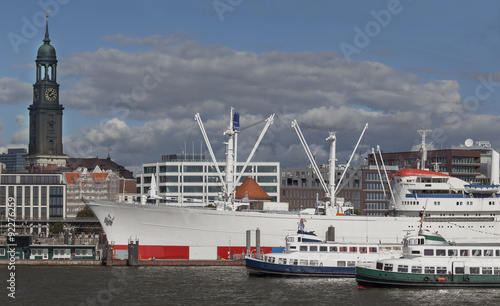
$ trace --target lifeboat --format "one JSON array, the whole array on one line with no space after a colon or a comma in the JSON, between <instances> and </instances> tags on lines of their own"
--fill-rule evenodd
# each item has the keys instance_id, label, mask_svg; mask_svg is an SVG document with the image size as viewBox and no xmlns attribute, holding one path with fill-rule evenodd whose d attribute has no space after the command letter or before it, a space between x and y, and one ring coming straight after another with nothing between
<instances>
[{"instance_id":1,"label":"lifeboat","mask_svg":"<svg viewBox=\"0 0 500 306\"><path fill-rule=\"evenodd\" d=\"M469 193L474 193L489 194L496 193L500 191L500 185L465 185L464 187L466 192Z\"/></svg>"}]
</instances>

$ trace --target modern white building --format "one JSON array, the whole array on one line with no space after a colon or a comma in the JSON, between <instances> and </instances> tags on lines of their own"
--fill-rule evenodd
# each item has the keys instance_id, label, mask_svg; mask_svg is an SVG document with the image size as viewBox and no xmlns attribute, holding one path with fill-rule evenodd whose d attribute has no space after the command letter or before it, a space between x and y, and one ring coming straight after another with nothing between
<instances>
[{"instance_id":1,"label":"modern white building","mask_svg":"<svg viewBox=\"0 0 500 306\"><path fill-rule=\"evenodd\" d=\"M143 173L139 173L137 179L137 194L143 196L148 195L148 191L151 186L152 177L154 174L158 190L158 195L167 202L181 203L192 200L205 203L213 201L222 191L222 184L214 164L201 158L188 160L172 158L168 160L164 158L162 162L143 164ZM279 162L250 162L245 171L239 180L237 186L241 185L249 175L252 177L268 195L272 197L273 202L279 201L280 195L280 167ZM245 163L239 161L236 165L235 179L238 177ZM219 162L219 170L224 178L226 162ZM182 155L171 155L173 156L182 157Z\"/></svg>"},{"instance_id":2,"label":"modern white building","mask_svg":"<svg viewBox=\"0 0 500 306\"><path fill-rule=\"evenodd\" d=\"M13 198L15 202L14 208L16 227L16 231L21 230L21 226L23 222L29 223L29 233L39 233L43 232L48 234L48 220L57 220L66 218L66 185L63 178L63 174L0 174L0 219L5 220L9 211L8 199ZM6 223L2 223L2 232L6 230Z\"/></svg>"}]
</instances>

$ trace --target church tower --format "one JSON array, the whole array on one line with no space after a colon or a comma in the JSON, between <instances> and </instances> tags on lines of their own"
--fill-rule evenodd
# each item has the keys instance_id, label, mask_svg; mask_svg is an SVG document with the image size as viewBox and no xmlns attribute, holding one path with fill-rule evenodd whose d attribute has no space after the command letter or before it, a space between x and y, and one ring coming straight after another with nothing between
<instances>
[{"instance_id":1,"label":"church tower","mask_svg":"<svg viewBox=\"0 0 500 306\"><path fill-rule=\"evenodd\" d=\"M27 163L27 167L30 172L40 172L53 171L58 168L66 166L66 161L68 156L63 154L62 131L62 117L64 107L59 104L59 85L57 82L57 60L55 48L50 43L48 28L48 17L47 15L45 36L43 45L39 47L36 61L36 82L33 86L33 104L28 108L30 117L29 138L29 151L25 158Z\"/></svg>"}]
</instances>

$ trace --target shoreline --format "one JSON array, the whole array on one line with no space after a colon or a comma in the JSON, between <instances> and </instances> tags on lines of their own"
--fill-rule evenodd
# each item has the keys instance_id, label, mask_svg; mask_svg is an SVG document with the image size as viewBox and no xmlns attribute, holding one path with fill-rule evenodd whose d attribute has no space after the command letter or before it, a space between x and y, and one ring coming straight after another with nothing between
<instances>
[{"instance_id":1,"label":"shoreline","mask_svg":"<svg viewBox=\"0 0 500 306\"><path fill-rule=\"evenodd\" d=\"M245 260L179 260L157 259L155 260L138 260L138 266L245 266ZM107 266L100 260L40 260L20 259L16 259L15 264L17 266ZM111 266L128 266L128 260L113 260ZM7 259L0 259L0 266L7 266L11 262Z\"/></svg>"}]
</instances>

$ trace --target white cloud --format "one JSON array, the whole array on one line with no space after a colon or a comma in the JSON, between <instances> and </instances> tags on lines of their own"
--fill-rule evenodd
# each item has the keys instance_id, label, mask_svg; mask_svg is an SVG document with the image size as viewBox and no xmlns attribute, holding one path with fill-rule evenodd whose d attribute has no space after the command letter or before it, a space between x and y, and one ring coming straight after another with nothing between
<instances>
[{"instance_id":1,"label":"white cloud","mask_svg":"<svg viewBox=\"0 0 500 306\"><path fill-rule=\"evenodd\" d=\"M29 141L29 129L23 129L25 130L18 131L12 134L10 144L12 144L16 146L26 146L26 145Z\"/></svg>"},{"instance_id":2,"label":"white cloud","mask_svg":"<svg viewBox=\"0 0 500 306\"><path fill-rule=\"evenodd\" d=\"M448 147L463 142L461 138L488 139L495 145L500 145L498 117L494 115L470 114L464 112L459 83L455 80L425 80L407 71L401 72L381 63L346 61L333 52L315 53L291 53L275 52L258 54L217 45L206 46L194 41L186 41L181 35L134 38L118 35L103 39L124 45L139 45L145 47L136 52L102 48L93 52L71 54L59 67L59 80L61 84L61 101L66 109L80 110L82 116L102 118L101 124L85 127L64 139L65 153L74 157L105 156L111 146L111 154L119 163L138 169L142 163L159 161L163 154L181 153L185 147L198 153L201 135L193 116L200 112L218 159L224 159L223 132L227 126L229 106L240 112L242 127L254 124L276 112L275 121L264 138L255 158L268 161L283 161L282 166L303 166L309 163L290 124L295 117L304 125L304 133L308 142L315 152L318 163L326 163L328 159L328 131L337 131L337 154L339 162L346 162L366 122L369 126L353 163L362 161L364 154L379 144L384 152L409 150L421 141L416 129L435 129L428 139L438 146ZM264 123L241 132L239 139L239 160L245 160Z\"/></svg>"},{"instance_id":3,"label":"white cloud","mask_svg":"<svg viewBox=\"0 0 500 306\"><path fill-rule=\"evenodd\" d=\"M0 79L0 104L16 104L25 103L32 100L32 93L33 89L32 84L24 83L14 78L5 77Z\"/></svg>"}]
</instances>

